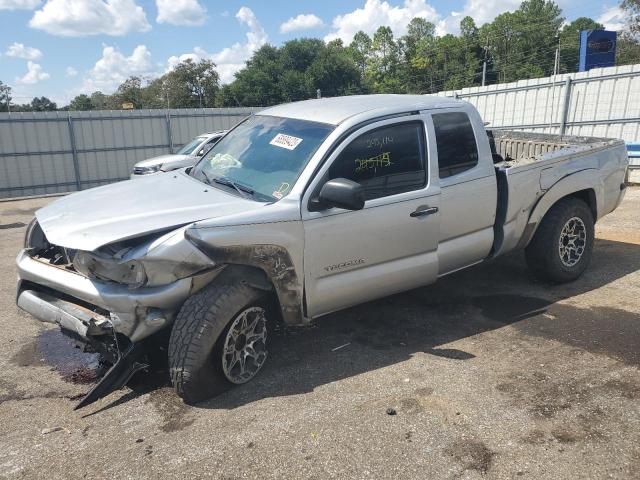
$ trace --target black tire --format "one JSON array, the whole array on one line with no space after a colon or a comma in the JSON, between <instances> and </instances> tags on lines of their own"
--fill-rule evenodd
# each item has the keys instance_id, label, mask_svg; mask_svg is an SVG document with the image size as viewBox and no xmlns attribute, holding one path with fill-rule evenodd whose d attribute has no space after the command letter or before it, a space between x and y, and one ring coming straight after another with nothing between
<instances>
[{"instance_id":1,"label":"black tire","mask_svg":"<svg viewBox=\"0 0 640 480\"><path fill-rule=\"evenodd\" d=\"M196 403L220 394L234 385L223 372L222 362L224 341L230 326L239 314L254 306L267 307L265 303L265 292L253 288L243 283L238 283L218 285L212 284L186 300L178 314L171 332L168 351L169 372L172 384L178 395L188 403Z\"/></svg>"},{"instance_id":2,"label":"black tire","mask_svg":"<svg viewBox=\"0 0 640 480\"><path fill-rule=\"evenodd\" d=\"M525 254L527 263L529 268L537 278L554 283L563 283L575 280L582 274L589 264L591 259L594 241L594 220L592 212L585 202L576 198L565 198L554 204L544 217L530 244L526 247ZM581 248L582 253L563 260L559 244L563 230L569 221L577 217L583 223L577 222L579 231L584 227L584 244Z\"/></svg>"}]
</instances>

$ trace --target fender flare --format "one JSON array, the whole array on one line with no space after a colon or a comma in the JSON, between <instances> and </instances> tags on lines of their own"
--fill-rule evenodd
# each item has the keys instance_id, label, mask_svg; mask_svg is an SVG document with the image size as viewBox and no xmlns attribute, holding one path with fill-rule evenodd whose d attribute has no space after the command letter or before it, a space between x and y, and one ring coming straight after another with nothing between
<instances>
[{"instance_id":1,"label":"fender flare","mask_svg":"<svg viewBox=\"0 0 640 480\"><path fill-rule=\"evenodd\" d=\"M595 221L598 217L598 212L602 210L601 202L604 197L603 192L604 187L598 174L598 169L590 168L575 172L564 177L559 180L548 189L540 198L531 211L524 233L519 246L525 247L529 244L542 220L552 206L556 204L559 200L580 191L591 190L595 198L595 205L590 205L591 209L595 207L594 216Z\"/></svg>"}]
</instances>

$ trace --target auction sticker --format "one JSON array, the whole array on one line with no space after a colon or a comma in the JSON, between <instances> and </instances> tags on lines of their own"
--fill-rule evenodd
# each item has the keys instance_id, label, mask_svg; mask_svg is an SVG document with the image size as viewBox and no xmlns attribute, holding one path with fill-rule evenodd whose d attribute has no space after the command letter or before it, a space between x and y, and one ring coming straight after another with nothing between
<instances>
[{"instance_id":1,"label":"auction sticker","mask_svg":"<svg viewBox=\"0 0 640 480\"><path fill-rule=\"evenodd\" d=\"M272 145L276 146L290 150L294 150L302 141L303 139L296 137L280 133L275 136L269 143Z\"/></svg>"}]
</instances>

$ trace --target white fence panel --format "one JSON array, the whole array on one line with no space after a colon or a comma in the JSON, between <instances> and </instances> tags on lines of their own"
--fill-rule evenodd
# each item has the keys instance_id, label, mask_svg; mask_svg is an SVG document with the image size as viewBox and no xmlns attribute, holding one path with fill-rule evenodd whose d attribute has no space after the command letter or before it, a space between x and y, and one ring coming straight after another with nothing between
<instances>
[{"instance_id":1,"label":"white fence panel","mask_svg":"<svg viewBox=\"0 0 640 480\"><path fill-rule=\"evenodd\" d=\"M200 133L230 128L259 108L225 108L221 109L196 109L109 111L70 112L30 112L0 113L0 198L5 198L75 191L128 178L132 165L141 160L174 151Z\"/></svg>"}]
</instances>

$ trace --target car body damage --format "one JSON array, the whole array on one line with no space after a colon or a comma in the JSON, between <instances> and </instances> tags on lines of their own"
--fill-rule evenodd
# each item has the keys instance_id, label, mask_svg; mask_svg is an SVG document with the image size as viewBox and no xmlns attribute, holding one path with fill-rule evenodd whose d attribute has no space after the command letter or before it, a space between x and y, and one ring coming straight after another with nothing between
<instances>
[{"instance_id":1,"label":"car body damage","mask_svg":"<svg viewBox=\"0 0 640 480\"><path fill-rule=\"evenodd\" d=\"M195 229L187 230L187 237L202 249L216 264L239 265L254 267L258 268L266 274L267 278L272 284L276 292L279 301L284 322L290 325L300 325L308 323L303 313L302 302L302 284L297 273L289 252L281 246L275 245L239 245L220 247L213 246L205 242Z\"/></svg>"}]
</instances>

